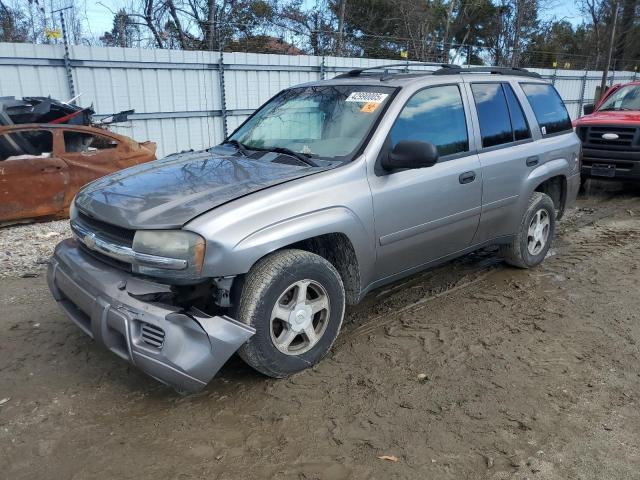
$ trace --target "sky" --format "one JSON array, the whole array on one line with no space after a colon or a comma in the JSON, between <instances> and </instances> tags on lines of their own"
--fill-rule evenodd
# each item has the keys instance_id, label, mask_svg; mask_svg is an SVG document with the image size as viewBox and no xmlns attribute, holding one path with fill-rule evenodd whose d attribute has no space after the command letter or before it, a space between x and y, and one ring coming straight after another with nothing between
<instances>
[{"instance_id":1,"label":"sky","mask_svg":"<svg viewBox=\"0 0 640 480\"><path fill-rule=\"evenodd\" d=\"M112 28L112 20L113 16L111 12L130 4L130 0L85 0L85 8L91 35L98 37ZM543 20L560 19L564 19L575 25L580 24L582 20L577 1L571 0L551 0L551 7L544 9ZM316 2L309 0L305 3L313 4Z\"/></svg>"}]
</instances>

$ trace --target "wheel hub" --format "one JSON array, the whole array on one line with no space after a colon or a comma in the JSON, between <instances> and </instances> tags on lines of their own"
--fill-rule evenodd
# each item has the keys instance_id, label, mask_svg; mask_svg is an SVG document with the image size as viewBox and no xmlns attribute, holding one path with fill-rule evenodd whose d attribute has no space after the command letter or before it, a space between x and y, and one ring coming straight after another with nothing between
<instances>
[{"instance_id":1,"label":"wheel hub","mask_svg":"<svg viewBox=\"0 0 640 480\"><path fill-rule=\"evenodd\" d=\"M530 254L535 255L539 254L544 248L547 242L549 234L550 224L549 215L547 211L543 209L539 209L535 214L530 224L528 231L527 247Z\"/></svg>"},{"instance_id":2,"label":"wheel hub","mask_svg":"<svg viewBox=\"0 0 640 480\"><path fill-rule=\"evenodd\" d=\"M272 310L270 325L271 338L275 347L283 353L290 355L299 355L308 351L318 343L325 331L330 317L330 304L327 292L319 282L305 279L291 284L279 297Z\"/></svg>"},{"instance_id":3,"label":"wheel hub","mask_svg":"<svg viewBox=\"0 0 640 480\"><path fill-rule=\"evenodd\" d=\"M289 316L289 324L292 330L296 332L302 332L311 325L313 317L312 312L312 307L305 303L301 304L299 303L295 305L293 310Z\"/></svg>"}]
</instances>

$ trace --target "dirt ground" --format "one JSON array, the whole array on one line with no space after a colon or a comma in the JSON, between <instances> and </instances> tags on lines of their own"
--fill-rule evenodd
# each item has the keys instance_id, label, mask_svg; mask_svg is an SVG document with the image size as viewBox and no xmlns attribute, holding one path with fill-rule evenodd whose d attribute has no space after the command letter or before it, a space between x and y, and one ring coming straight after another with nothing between
<instances>
[{"instance_id":1,"label":"dirt ground","mask_svg":"<svg viewBox=\"0 0 640 480\"><path fill-rule=\"evenodd\" d=\"M551 255L542 266L528 271L507 268L494 251L483 251L373 293L360 305L349 310L340 338L328 358L314 368L283 381L263 378L234 357L202 393L183 398L99 347L68 321L51 300L43 274L35 278L0 278L0 479L254 479L625 479L640 479L640 289L640 187L593 183L561 224ZM384 455L397 457L397 461L378 459Z\"/></svg>"}]
</instances>

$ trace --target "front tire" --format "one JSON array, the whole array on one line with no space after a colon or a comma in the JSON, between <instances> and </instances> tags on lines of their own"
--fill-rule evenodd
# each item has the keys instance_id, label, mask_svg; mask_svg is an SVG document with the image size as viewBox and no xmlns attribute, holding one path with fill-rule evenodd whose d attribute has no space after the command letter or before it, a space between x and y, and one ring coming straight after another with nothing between
<instances>
[{"instance_id":1,"label":"front tire","mask_svg":"<svg viewBox=\"0 0 640 480\"><path fill-rule=\"evenodd\" d=\"M276 252L258 261L247 275L236 314L238 320L255 328L256 332L238 351L241 358L249 365L263 374L278 378L286 377L316 364L326 355L337 337L343 320L345 307L345 293L341 277L332 264L322 257L306 251L290 249Z\"/></svg>"},{"instance_id":2,"label":"front tire","mask_svg":"<svg viewBox=\"0 0 640 480\"><path fill-rule=\"evenodd\" d=\"M507 264L520 268L531 268L541 263L546 256L551 244L555 231L555 224L556 216L554 203L549 196L541 192L534 192L530 199L528 207L523 216L519 229L511 243L501 246L501 251Z\"/></svg>"}]
</instances>

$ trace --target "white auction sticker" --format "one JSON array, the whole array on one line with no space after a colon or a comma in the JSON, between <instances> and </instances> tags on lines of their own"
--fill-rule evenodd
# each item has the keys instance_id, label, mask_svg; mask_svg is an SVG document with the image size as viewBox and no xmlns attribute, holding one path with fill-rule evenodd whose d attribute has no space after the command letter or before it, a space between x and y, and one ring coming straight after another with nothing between
<instances>
[{"instance_id":1,"label":"white auction sticker","mask_svg":"<svg viewBox=\"0 0 640 480\"><path fill-rule=\"evenodd\" d=\"M353 92L347 97L346 102L351 102L382 103L388 96L388 94L381 93L375 92Z\"/></svg>"}]
</instances>

